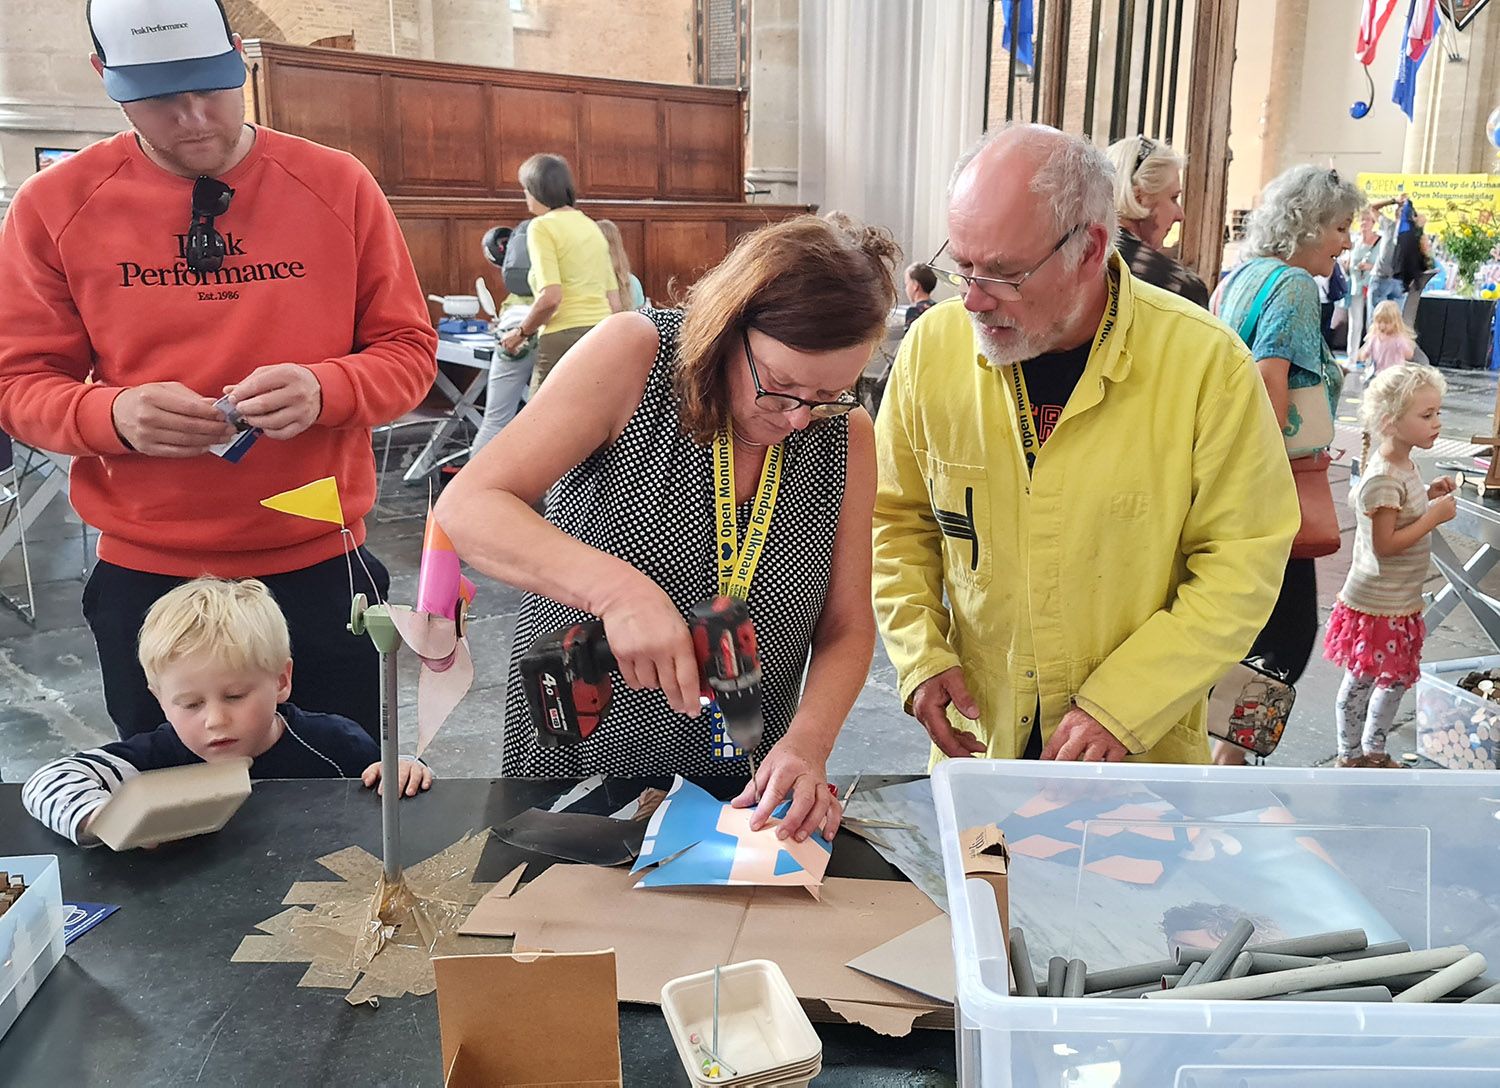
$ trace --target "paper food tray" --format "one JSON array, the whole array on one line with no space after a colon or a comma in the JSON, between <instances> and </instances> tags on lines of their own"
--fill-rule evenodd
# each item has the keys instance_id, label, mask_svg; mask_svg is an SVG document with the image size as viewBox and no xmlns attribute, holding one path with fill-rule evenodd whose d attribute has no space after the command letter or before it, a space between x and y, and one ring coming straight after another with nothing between
<instances>
[{"instance_id":1,"label":"paper food tray","mask_svg":"<svg viewBox=\"0 0 1500 1088\"><path fill-rule=\"evenodd\" d=\"M145 772L125 781L106 804L98 810L89 826L89 832L116 851L121 851L216 832L226 824L252 792L249 776L250 758L239 758Z\"/></svg>"}]
</instances>

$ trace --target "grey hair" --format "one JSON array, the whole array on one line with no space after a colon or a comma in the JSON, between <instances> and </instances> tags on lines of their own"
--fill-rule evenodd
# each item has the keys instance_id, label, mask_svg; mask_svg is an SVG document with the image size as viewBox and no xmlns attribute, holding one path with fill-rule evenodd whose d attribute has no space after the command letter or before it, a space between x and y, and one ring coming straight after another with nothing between
<instances>
[{"instance_id":1,"label":"grey hair","mask_svg":"<svg viewBox=\"0 0 1500 1088\"><path fill-rule=\"evenodd\" d=\"M1002 136L1013 133L1017 142L1043 147L1046 155L1031 181L1030 192L1045 198L1042 203L1051 213L1055 229L1060 234L1080 226L1098 225L1104 228L1112 251L1118 228L1118 218L1114 198L1114 167L1102 151L1087 140L1046 126L1017 123L1009 123L986 132L958 158L949 180L948 195L951 200L960 177L979 153ZM1076 236L1063 250L1062 257L1069 267L1076 268L1082 256Z\"/></svg>"},{"instance_id":2,"label":"grey hair","mask_svg":"<svg viewBox=\"0 0 1500 1088\"><path fill-rule=\"evenodd\" d=\"M1358 187L1332 170L1310 165L1300 165L1289 169L1270 182L1263 191L1260 205L1251 212L1246 222L1242 255L1249 257L1276 257L1287 261L1300 249L1317 241L1323 231L1345 216L1352 218L1366 205L1366 198Z\"/></svg>"},{"instance_id":3,"label":"grey hair","mask_svg":"<svg viewBox=\"0 0 1500 1088\"><path fill-rule=\"evenodd\" d=\"M1179 180L1186 159L1167 144L1146 136L1135 136L1118 141L1110 146L1105 153L1115 168L1115 203L1120 219L1143 220L1152 213L1139 197L1143 196L1152 202Z\"/></svg>"}]
</instances>

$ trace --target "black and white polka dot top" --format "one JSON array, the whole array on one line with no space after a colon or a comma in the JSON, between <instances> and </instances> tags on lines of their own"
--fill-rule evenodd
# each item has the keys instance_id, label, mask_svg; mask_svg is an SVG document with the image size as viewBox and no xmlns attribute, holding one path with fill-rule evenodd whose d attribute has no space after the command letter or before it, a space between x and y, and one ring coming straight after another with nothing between
<instances>
[{"instance_id":1,"label":"black and white polka dot top","mask_svg":"<svg viewBox=\"0 0 1500 1088\"><path fill-rule=\"evenodd\" d=\"M585 543L627 561L660 585L683 614L717 592L711 447L699 445L682 431L673 379L682 314L674 310L646 310L658 330L659 348L640 403L618 439L566 473L546 496L546 517L557 527ZM788 438L782 480L766 545L748 597L764 668L765 733L757 761L784 735L797 706L813 633L824 606L830 578L834 538L846 482L847 418L823 421ZM541 747L518 678L519 657L538 635L593 617L543 597L527 594L520 609L511 655L506 707L503 773L527 777L670 774L747 774L746 761L713 759L707 714L692 720L673 711L659 691L633 691L615 673L612 703L599 729L581 745ZM751 508L749 502L738 508L739 532L744 533Z\"/></svg>"}]
</instances>

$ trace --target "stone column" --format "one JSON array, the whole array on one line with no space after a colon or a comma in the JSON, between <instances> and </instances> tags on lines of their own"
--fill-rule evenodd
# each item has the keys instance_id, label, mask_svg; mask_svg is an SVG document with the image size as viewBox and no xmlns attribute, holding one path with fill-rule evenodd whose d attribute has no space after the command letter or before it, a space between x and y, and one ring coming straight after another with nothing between
<instances>
[{"instance_id":1,"label":"stone column","mask_svg":"<svg viewBox=\"0 0 1500 1088\"><path fill-rule=\"evenodd\" d=\"M1500 102L1500 19L1485 11L1462 33L1435 41L1419 73L1414 118L1405 144L1403 170L1412 173L1482 173L1496 170L1495 149L1484 132L1488 115ZM1450 61L1447 56L1448 41L1456 43L1460 61Z\"/></svg>"},{"instance_id":2,"label":"stone column","mask_svg":"<svg viewBox=\"0 0 1500 1088\"><path fill-rule=\"evenodd\" d=\"M1296 122L1304 106L1302 99L1303 72L1306 56L1310 0L1280 0L1276 3L1270 70L1269 90L1266 100L1264 134L1258 190L1293 163L1286 161L1289 146L1294 142Z\"/></svg>"},{"instance_id":3,"label":"stone column","mask_svg":"<svg viewBox=\"0 0 1500 1088\"><path fill-rule=\"evenodd\" d=\"M82 4L59 4L54 0L5 0L0 46L0 215L21 183L35 171L35 147L76 149L128 127L122 113L107 97L88 60L92 47Z\"/></svg>"},{"instance_id":4,"label":"stone column","mask_svg":"<svg viewBox=\"0 0 1500 1088\"><path fill-rule=\"evenodd\" d=\"M750 199L758 203L795 203L798 183L799 106L799 36L800 0L753 0L750 21L751 44L748 110L749 128L746 152L746 180L756 189L770 192Z\"/></svg>"}]
</instances>

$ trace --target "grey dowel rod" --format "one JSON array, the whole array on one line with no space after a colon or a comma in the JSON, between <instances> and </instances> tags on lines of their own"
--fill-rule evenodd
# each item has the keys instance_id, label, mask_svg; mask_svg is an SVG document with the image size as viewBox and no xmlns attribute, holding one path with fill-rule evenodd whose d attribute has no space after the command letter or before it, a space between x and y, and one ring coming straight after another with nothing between
<instances>
[{"instance_id":1,"label":"grey dowel rod","mask_svg":"<svg viewBox=\"0 0 1500 1088\"><path fill-rule=\"evenodd\" d=\"M1371 958L1378 956L1396 954L1411 951L1410 945L1405 941L1398 940L1370 945L1364 949L1355 951L1335 953L1331 958L1344 960Z\"/></svg>"},{"instance_id":2,"label":"grey dowel rod","mask_svg":"<svg viewBox=\"0 0 1500 1088\"><path fill-rule=\"evenodd\" d=\"M1368 947L1368 937L1363 929L1352 929L1262 943L1251 947L1250 951L1317 957L1329 956L1342 952L1354 952Z\"/></svg>"},{"instance_id":3,"label":"grey dowel rod","mask_svg":"<svg viewBox=\"0 0 1500 1088\"><path fill-rule=\"evenodd\" d=\"M1034 997L1039 995L1032 964L1024 933L1019 927L1012 927L1009 934L1009 950L1011 967L1016 984L1018 996Z\"/></svg>"},{"instance_id":4,"label":"grey dowel rod","mask_svg":"<svg viewBox=\"0 0 1500 1088\"><path fill-rule=\"evenodd\" d=\"M1239 955L1254 932L1254 925L1246 918L1241 917L1234 925L1211 955L1204 961L1203 966L1194 981L1194 985L1201 985L1218 981L1225 978L1234 961Z\"/></svg>"},{"instance_id":5,"label":"grey dowel rod","mask_svg":"<svg viewBox=\"0 0 1500 1088\"><path fill-rule=\"evenodd\" d=\"M1296 955L1316 958L1360 951L1368 947L1366 931L1355 929L1259 943L1247 946L1247 950L1254 952ZM1177 962L1183 964L1206 959L1211 951L1178 946L1175 950Z\"/></svg>"},{"instance_id":6,"label":"grey dowel rod","mask_svg":"<svg viewBox=\"0 0 1500 1088\"><path fill-rule=\"evenodd\" d=\"M1063 990L1068 960L1064 957L1054 956L1049 959L1047 995L1054 998L1063 996Z\"/></svg>"},{"instance_id":7,"label":"grey dowel rod","mask_svg":"<svg viewBox=\"0 0 1500 1088\"><path fill-rule=\"evenodd\" d=\"M1464 999L1464 1003L1489 1004L1500 1004L1500 984L1496 984L1474 995Z\"/></svg>"},{"instance_id":8,"label":"grey dowel rod","mask_svg":"<svg viewBox=\"0 0 1500 1088\"><path fill-rule=\"evenodd\" d=\"M1085 993L1132 987L1158 981L1165 975L1181 975L1184 966L1175 960L1163 960L1117 968L1089 972L1086 978Z\"/></svg>"},{"instance_id":9,"label":"grey dowel rod","mask_svg":"<svg viewBox=\"0 0 1500 1088\"><path fill-rule=\"evenodd\" d=\"M1366 985L1358 986L1271 996L1265 1000L1276 1001L1317 1001L1322 1002L1342 1001L1390 1003L1393 999L1391 991L1383 986Z\"/></svg>"},{"instance_id":10,"label":"grey dowel rod","mask_svg":"<svg viewBox=\"0 0 1500 1088\"><path fill-rule=\"evenodd\" d=\"M1071 998L1083 997L1085 993L1086 965L1082 959L1076 958L1068 961L1065 973L1063 989L1063 996Z\"/></svg>"},{"instance_id":11,"label":"grey dowel rod","mask_svg":"<svg viewBox=\"0 0 1500 1088\"><path fill-rule=\"evenodd\" d=\"M1436 974L1399 994L1393 1000L1398 1003L1421 1003L1434 1001L1461 985L1481 976L1487 968L1487 962L1483 954L1475 952L1468 955L1458 962L1440 970Z\"/></svg>"},{"instance_id":12,"label":"grey dowel rod","mask_svg":"<svg viewBox=\"0 0 1500 1088\"><path fill-rule=\"evenodd\" d=\"M1373 983L1387 986L1395 992L1401 992L1426 980L1433 973L1430 971L1410 973L1401 973L1372 980ZM1497 984L1500 980L1487 976L1484 976L1461 985L1449 994L1447 998L1467 998Z\"/></svg>"},{"instance_id":13,"label":"grey dowel rod","mask_svg":"<svg viewBox=\"0 0 1500 1088\"><path fill-rule=\"evenodd\" d=\"M1241 952L1235 959L1225 977L1232 978L1244 977L1252 972L1252 954L1247 952Z\"/></svg>"},{"instance_id":14,"label":"grey dowel rod","mask_svg":"<svg viewBox=\"0 0 1500 1088\"><path fill-rule=\"evenodd\" d=\"M1465 946L1451 946L1443 948L1400 954L1372 959L1331 963L1262 975L1255 975L1190 986L1180 984L1177 988L1144 995L1145 999L1172 1000L1256 999L1277 994L1370 982L1404 972L1443 969L1463 959L1470 952Z\"/></svg>"},{"instance_id":15,"label":"grey dowel rod","mask_svg":"<svg viewBox=\"0 0 1500 1088\"><path fill-rule=\"evenodd\" d=\"M1251 974L1262 974L1304 967L1315 966L1329 961L1317 958L1262 952L1251 950L1246 953L1251 957Z\"/></svg>"},{"instance_id":16,"label":"grey dowel rod","mask_svg":"<svg viewBox=\"0 0 1500 1088\"><path fill-rule=\"evenodd\" d=\"M1158 979L1154 982L1140 984L1135 986L1119 988L1113 990L1088 993L1084 996L1091 998L1138 998L1147 992L1163 989L1162 979Z\"/></svg>"},{"instance_id":17,"label":"grey dowel rod","mask_svg":"<svg viewBox=\"0 0 1500 1088\"><path fill-rule=\"evenodd\" d=\"M1180 978L1175 988L1182 988L1191 986L1197 975L1201 973L1202 963L1191 963Z\"/></svg>"}]
</instances>

